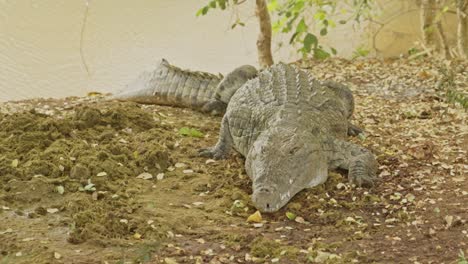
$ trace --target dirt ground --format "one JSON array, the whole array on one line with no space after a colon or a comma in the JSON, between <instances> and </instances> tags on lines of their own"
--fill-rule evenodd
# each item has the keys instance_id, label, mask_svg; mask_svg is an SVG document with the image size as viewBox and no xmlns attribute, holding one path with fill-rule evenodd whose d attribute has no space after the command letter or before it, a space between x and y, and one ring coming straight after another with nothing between
<instances>
[{"instance_id":1,"label":"dirt ground","mask_svg":"<svg viewBox=\"0 0 468 264\"><path fill-rule=\"evenodd\" d=\"M256 211L250 202L251 186L243 168L243 158L235 152L227 160L215 161L197 157L197 149L215 144L221 118L212 117L186 109L105 101L99 94L90 94L87 98L42 99L0 104L0 263L320 263L465 263L468 256L468 130L466 110L447 95L446 84L466 95L468 80L468 65L421 60L363 61L330 60L325 62L302 62L302 66L321 79L332 79L348 83L355 93L357 103L354 123L365 129L366 135L349 139L371 149L379 160L379 182L371 189L357 188L348 184L345 172L331 172L329 180L322 186L301 192L284 208L274 214L263 214L261 223L246 222L247 218ZM445 72L443 66L453 71Z\"/></svg>"}]
</instances>

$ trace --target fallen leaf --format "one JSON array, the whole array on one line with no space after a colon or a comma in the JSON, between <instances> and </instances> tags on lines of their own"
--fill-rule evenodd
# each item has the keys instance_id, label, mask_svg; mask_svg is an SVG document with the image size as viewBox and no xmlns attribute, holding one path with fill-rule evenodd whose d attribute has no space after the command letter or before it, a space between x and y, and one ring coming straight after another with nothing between
<instances>
[{"instance_id":1,"label":"fallen leaf","mask_svg":"<svg viewBox=\"0 0 468 264\"><path fill-rule=\"evenodd\" d=\"M57 186L57 191L59 194L63 194L65 190L63 186L62 185L58 185L60 186Z\"/></svg>"},{"instance_id":2,"label":"fallen leaf","mask_svg":"<svg viewBox=\"0 0 468 264\"><path fill-rule=\"evenodd\" d=\"M50 208L46 210L48 211L46 212L53 214L58 212L60 210L56 208Z\"/></svg>"},{"instance_id":3,"label":"fallen leaf","mask_svg":"<svg viewBox=\"0 0 468 264\"><path fill-rule=\"evenodd\" d=\"M295 220L296 216L297 215L291 212L286 212L286 217L290 220Z\"/></svg>"},{"instance_id":4,"label":"fallen leaf","mask_svg":"<svg viewBox=\"0 0 468 264\"><path fill-rule=\"evenodd\" d=\"M160 180L164 179L165 174L163 173L158 173L156 177L158 179L156 180Z\"/></svg>"},{"instance_id":5,"label":"fallen leaf","mask_svg":"<svg viewBox=\"0 0 468 264\"><path fill-rule=\"evenodd\" d=\"M100 172L95 176L100 177L108 176L107 175L107 173L105 172Z\"/></svg>"},{"instance_id":6,"label":"fallen leaf","mask_svg":"<svg viewBox=\"0 0 468 264\"><path fill-rule=\"evenodd\" d=\"M262 221L262 217L260 211L257 210L256 212L251 215L247 218L247 222L261 223Z\"/></svg>"},{"instance_id":7,"label":"fallen leaf","mask_svg":"<svg viewBox=\"0 0 468 264\"><path fill-rule=\"evenodd\" d=\"M147 180L154 178L153 177L150 173L146 172L144 172L140 174L135 178Z\"/></svg>"}]
</instances>

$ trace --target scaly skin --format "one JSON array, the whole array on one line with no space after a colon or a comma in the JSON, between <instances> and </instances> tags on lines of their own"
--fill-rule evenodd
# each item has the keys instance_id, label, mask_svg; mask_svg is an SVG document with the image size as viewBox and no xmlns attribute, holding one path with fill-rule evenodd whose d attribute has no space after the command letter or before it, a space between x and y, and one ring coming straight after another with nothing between
<instances>
[{"instance_id":1,"label":"scaly skin","mask_svg":"<svg viewBox=\"0 0 468 264\"><path fill-rule=\"evenodd\" d=\"M222 121L219 141L214 147L201 150L200 155L208 157L225 158L233 147L246 158L245 164L246 170L253 183L253 191L252 200L257 209L264 212L273 212L279 210L299 191L325 182L328 176L328 169L340 168L348 170L348 178L358 185L372 185L377 166L375 158L370 151L359 146L345 141L349 128L349 118L353 112L354 102L350 92L333 84L323 84L296 67L283 64L278 64L259 73L258 77L247 82L232 96Z\"/></svg>"},{"instance_id":2,"label":"scaly skin","mask_svg":"<svg viewBox=\"0 0 468 264\"><path fill-rule=\"evenodd\" d=\"M241 66L223 78L223 76L204 72L184 70L178 67L171 65L167 60L163 59L153 71L145 72L139 76L136 80L131 83L120 93L119 93L110 98L122 101L132 101L140 103L166 105L182 107L186 107L215 115L219 115L224 114L228 103L233 94L246 82L257 75L257 71L253 66L247 65Z\"/></svg>"}]
</instances>

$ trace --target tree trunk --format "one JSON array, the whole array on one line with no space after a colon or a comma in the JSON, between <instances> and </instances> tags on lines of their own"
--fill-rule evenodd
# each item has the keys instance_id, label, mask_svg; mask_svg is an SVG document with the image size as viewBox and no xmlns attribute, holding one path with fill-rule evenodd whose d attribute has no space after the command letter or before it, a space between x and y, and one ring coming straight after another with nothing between
<instances>
[{"instance_id":1,"label":"tree trunk","mask_svg":"<svg viewBox=\"0 0 468 264\"><path fill-rule=\"evenodd\" d=\"M433 51L436 46L435 29L434 25L436 5L436 0L421 0L421 17L422 29L423 43L425 46Z\"/></svg>"},{"instance_id":2,"label":"tree trunk","mask_svg":"<svg viewBox=\"0 0 468 264\"><path fill-rule=\"evenodd\" d=\"M260 67L265 68L273 64L273 59L271 51L271 44L272 32L270 15L265 0L256 0L256 14L259 20L260 31L257 42L257 49Z\"/></svg>"},{"instance_id":3,"label":"tree trunk","mask_svg":"<svg viewBox=\"0 0 468 264\"><path fill-rule=\"evenodd\" d=\"M441 20L436 22L437 31L439 38L440 47L441 51L446 59L450 59L450 51L445 33L444 29L443 28Z\"/></svg>"},{"instance_id":4,"label":"tree trunk","mask_svg":"<svg viewBox=\"0 0 468 264\"><path fill-rule=\"evenodd\" d=\"M468 1L466 0L457 0L456 4L457 6L458 29L457 32L457 46L461 57L465 59L468 59Z\"/></svg>"}]
</instances>

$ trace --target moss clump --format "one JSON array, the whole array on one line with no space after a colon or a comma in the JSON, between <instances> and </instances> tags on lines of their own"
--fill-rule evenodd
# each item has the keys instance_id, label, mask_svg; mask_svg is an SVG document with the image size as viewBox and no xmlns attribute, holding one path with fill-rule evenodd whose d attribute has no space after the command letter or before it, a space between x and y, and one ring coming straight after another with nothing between
<instances>
[{"instance_id":1,"label":"moss clump","mask_svg":"<svg viewBox=\"0 0 468 264\"><path fill-rule=\"evenodd\" d=\"M276 258L288 259L289 261L293 261L297 258L299 253L299 249L295 247L289 246L285 246L280 243L273 240L267 239L263 237L258 237L251 242L250 247L250 252L252 256L259 258L269 258L267 257Z\"/></svg>"},{"instance_id":2,"label":"moss clump","mask_svg":"<svg viewBox=\"0 0 468 264\"><path fill-rule=\"evenodd\" d=\"M266 239L263 237L257 237L251 242L250 247L250 252L252 256L260 258L271 257L278 255L281 253L281 244L277 242L272 240Z\"/></svg>"}]
</instances>

